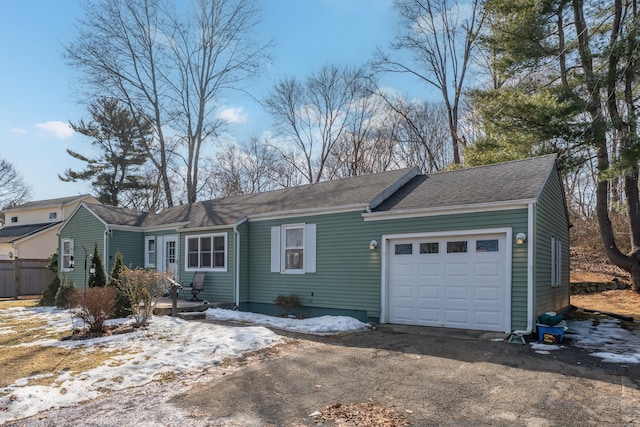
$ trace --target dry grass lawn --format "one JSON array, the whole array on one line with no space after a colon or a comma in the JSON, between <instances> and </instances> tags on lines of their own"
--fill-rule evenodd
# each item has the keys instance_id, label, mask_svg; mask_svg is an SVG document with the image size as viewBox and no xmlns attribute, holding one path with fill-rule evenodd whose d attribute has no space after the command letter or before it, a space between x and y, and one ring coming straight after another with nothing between
<instances>
[{"instance_id":1,"label":"dry grass lawn","mask_svg":"<svg viewBox=\"0 0 640 427\"><path fill-rule=\"evenodd\" d=\"M52 333L46 329L46 321L38 319L25 320L21 319L17 320L6 314L4 310L11 307L31 307L36 305L37 301L31 300L0 301L0 325L4 333L0 334L0 365L4 374L0 377L0 388L5 387L22 378L29 378L29 385L50 385L54 382L61 371L71 371L80 373L99 366L107 360L114 356L114 352L105 352L96 347L90 351L84 349L67 349L38 345L21 345L44 339L59 339L69 335L71 331Z\"/></svg>"},{"instance_id":2,"label":"dry grass lawn","mask_svg":"<svg viewBox=\"0 0 640 427\"><path fill-rule=\"evenodd\" d=\"M586 295L571 295L571 304L577 307L620 314L634 317L634 319L640 320L640 294L628 289L626 290L612 290Z\"/></svg>"}]
</instances>

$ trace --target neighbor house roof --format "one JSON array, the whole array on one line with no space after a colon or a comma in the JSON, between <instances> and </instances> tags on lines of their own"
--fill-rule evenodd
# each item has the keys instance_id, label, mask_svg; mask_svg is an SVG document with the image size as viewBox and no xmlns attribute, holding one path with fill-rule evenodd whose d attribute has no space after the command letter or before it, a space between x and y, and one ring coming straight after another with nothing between
<instances>
[{"instance_id":1,"label":"neighbor house roof","mask_svg":"<svg viewBox=\"0 0 640 427\"><path fill-rule=\"evenodd\" d=\"M375 209L376 212L424 210L483 204L497 204L503 202L524 202L536 200L539 196L551 171L556 165L556 154L542 156L508 162L418 176L414 178Z\"/></svg>"},{"instance_id":2,"label":"neighbor house roof","mask_svg":"<svg viewBox=\"0 0 640 427\"><path fill-rule=\"evenodd\" d=\"M61 222L46 223L9 226L0 227L0 243L11 243L26 237L45 230L54 226L61 224Z\"/></svg>"},{"instance_id":3,"label":"neighbor house roof","mask_svg":"<svg viewBox=\"0 0 640 427\"><path fill-rule=\"evenodd\" d=\"M30 209L38 209L50 207L56 207L65 206L77 202L81 201L87 198L95 199L93 196L86 194L82 195L78 195L59 198L50 199L27 202L17 206L10 208L2 210L5 212L20 211Z\"/></svg>"}]
</instances>

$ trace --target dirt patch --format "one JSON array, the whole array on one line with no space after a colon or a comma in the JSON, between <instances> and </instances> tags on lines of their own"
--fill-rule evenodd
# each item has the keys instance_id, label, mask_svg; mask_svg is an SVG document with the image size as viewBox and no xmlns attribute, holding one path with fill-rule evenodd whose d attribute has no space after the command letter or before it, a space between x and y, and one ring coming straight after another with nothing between
<instances>
[{"instance_id":1,"label":"dirt patch","mask_svg":"<svg viewBox=\"0 0 640 427\"><path fill-rule=\"evenodd\" d=\"M342 427L373 427L378 426L399 427L410 426L411 424L404 415L394 409L378 403L371 403L346 404L338 403L330 405L323 409L321 413L314 415L315 421L321 425L326 421L331 421L333 426Z\"/></svg>"}]
</instances>

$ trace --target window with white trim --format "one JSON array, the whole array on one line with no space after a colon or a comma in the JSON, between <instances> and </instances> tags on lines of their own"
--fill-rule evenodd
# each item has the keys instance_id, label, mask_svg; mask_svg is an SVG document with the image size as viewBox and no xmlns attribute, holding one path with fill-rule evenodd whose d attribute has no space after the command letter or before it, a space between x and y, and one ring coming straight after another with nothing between
<instances>
[{"instance_id":1,"label":"window with white trim","mask_svg":"<svg viewBox=\"0 0 640 427\"><path fill-rule=\"evenodd\" d=\"M62 271L73 271L74 267L74 243L73 239L66 238L61 240L61 261Z\"/></svg>"},{"instance_id":2,"label":"window with white trim","mask_svg":"<svg viewBox=\"0 0 640 427\"><path fill-rule=\"evenodd\" d=\"M208 271L227 271L227 233L218 233L216 234L185 236L186 257L185 264L187 271L203 270Z\"/></svg>"},{"instance_id":3,"label":"window with white trim","mask_svg":"<svg viewBox=\"0 0 640 427\"><path fill-rule=\"evenodd\" d=\"M551 241L551 287L560 287L562 283L561 281L562 275L562 242L558 239L552 236Z\"/></svg>"},{"instance_id":4,"label":"window with white trim","mask_svg":"<svg viewBox=\"0 0 640 427\"><path fill-rule=\"evenodd\" d=\"M145 237L145 267L155 267L156 261L156 240L155 236Z\"/></svg>"},{"instance_id":5,"label":"window with white trim","mask_svg":"<svg viewBox=\"0 0 640 427\"><path fill-rule=\"evenodd\" d=\"M285 274L295 274L316 273L316 224L288 224L277 227L272 227L271 232L271 272L275 272Z\"/></svg>"},{"instance_id":6,"label":"window with white trim","mask_svg":"<svg viewBox=\"0 0 640 427\"><path fill-rule=\"evenodd\" d=\"M52 220L57 219L57 212L49 212L49 219Z\"/></svg>"},{"instance_id":7,"label":"window with white trim","mask_svg":"<svg viewBox=\"0 0 640 427\"><path fill-rule=\"evenodd\" d=\"M11 223L18 223L18 216L12 216L11 219Z\"/></svg>"}]
</instances>

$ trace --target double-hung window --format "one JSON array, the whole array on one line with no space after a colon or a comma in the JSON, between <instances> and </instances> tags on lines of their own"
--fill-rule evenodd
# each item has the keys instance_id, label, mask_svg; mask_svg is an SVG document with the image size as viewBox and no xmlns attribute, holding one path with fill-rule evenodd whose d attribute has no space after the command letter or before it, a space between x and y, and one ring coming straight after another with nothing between
<instances>
[{"instance_id":1,"label":"double-hung window","mask_svg":"<svg viewBox=\"0 0 640 427\"><path fill-rule=\"evenodd\" d=\"M226 233L188 236L185 238L186 256L186 271L200 270L221 271L226 271L227 237Z\"/></svg>"},{"instance_id":2,"label":"double-hung window","mask_svg":"<svg viewBox=\"0 0 640 427\"><path fill-rule=\"evenodd\" d=\"M62 271L72 271L74 268L74 243L73 239L61 239L61 257Z\"/></svg>"},{"instance_id":3,"label":"double-hung window","mask_svg":"<svg viewBox=\"0 0 640 427\"><path fill-rule=\"evenodd\" d=\"M156 261L156 240L155 236L145 237L145 267L149 268L151 267L155 267Z\"/></svg>"},{"instance_id":4,"label":"double-hung window","mask_svg":"<svg viewBox=\"0 0 640 427\"><path fill-rule=\"evenodd\" d=\"M271 228L271 272L276 272L286 274L296 274L315 273L316 269L316 224L290 224Z\"/></svg>"},{"instance_id":5,"label":"double-hung window","mask_svg":"<svg viewBox=\"0 0 640 427\"><path fill-rule=\"evenodd\" d=\"M552 236L551 241L551 287L560 287L562 283L561 281L562 275L562 244L560 240Z\"/></svg>"}]
</instances>

